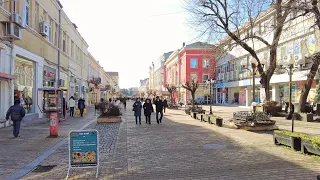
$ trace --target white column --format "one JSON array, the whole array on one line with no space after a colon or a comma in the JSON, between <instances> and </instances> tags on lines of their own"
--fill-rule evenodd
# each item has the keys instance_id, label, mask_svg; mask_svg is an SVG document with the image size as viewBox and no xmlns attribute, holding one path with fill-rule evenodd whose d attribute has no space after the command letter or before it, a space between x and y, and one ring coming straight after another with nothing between
<instances>
[{"instance_id":1,"label":"white column","mask_svg":"<svg viewBox=\"0 0 320 180\"><path fill-rule=\"evenodd\" d=\"M280 99L280 93L279 86L280 85L276 84L272 86L272 100L275 101L279 101Z\"/></svg>"},{"instance_id":2,"label":"white column","mask_svg":"<svg viewBox=\"0 0 320 180\"><path fill-rule=\"evenodd\" d=\"M228 90L228 104L232 104L232 100L233 96L231 93L233 93L231 91L231 87L229 87Z\"/></svg>"},{"instance_id":3,"label":"white column","mask_svg":"<svg viewBox=\"0 0 320 180\"><path fill-rule=\"evenodd\" d=\"M251 106L252 92L251 93L252 87L250 86L249 85L246 89L246 106Z\"/></svg>"},{"instance_id":4,"label":"white column","mask_svg":"<svg viewBox=\"0 0 320 180\"><path fill-rule=\"evenodd\" d=\"M216 97L215 100L216 100L216 104L218 104L218 89L216 88L215 90L216 94L215 92Z\"/></svg>"}]
</instances>

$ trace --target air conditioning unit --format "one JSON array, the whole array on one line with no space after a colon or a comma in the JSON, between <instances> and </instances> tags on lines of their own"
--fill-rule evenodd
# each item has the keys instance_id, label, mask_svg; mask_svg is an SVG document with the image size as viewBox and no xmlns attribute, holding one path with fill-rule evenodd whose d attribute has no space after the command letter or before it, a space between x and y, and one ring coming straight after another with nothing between
<instances>
[{"instance_id":1,"label":"air conditioning unit","mask_svg":"<svg viewBox=\"0 0 320 180\"><path fill-rule=\"evenodd\" d=\"M22 39L21 28L15 24L13 23L6 23L5 25L6 27L4 35L4 37L9 38L15 39L16 40L20 40Z\"/></svg>"},{"instance_id":2,"label":"air conditioning unit","mask_svg":"<svg viewBox=\"0 0 320 180\"><path fill-rule=\"evenodd\" d=\"M22 17L18 14L12 14L11 17L12 24L13 23L17 25L21 28L24 28L23 23Z\"/></svg>"},{"instance_id":3,"label":"air conditioning unit","mask_svg":"<svg viewBox=\"0 0 320 180\"><path fill-rule=\"evenodd\" d=\"M41 22L40 25L40 34L44 36L49 36L50 30L50 26L45 22Z\"/></svg>"},{"instance_id":4,"label":"air conditioning unit","mask_svg":"<svg viewBox=\"0 0 320 180\"><path fill-rule=\"evenodd\" d=\"M302 58L302 54L296 54L298 55L294 55L294 60L296 64L300 65L301 64L305 64L305 61L303 57Z\"/></svg>"}]
</instances>

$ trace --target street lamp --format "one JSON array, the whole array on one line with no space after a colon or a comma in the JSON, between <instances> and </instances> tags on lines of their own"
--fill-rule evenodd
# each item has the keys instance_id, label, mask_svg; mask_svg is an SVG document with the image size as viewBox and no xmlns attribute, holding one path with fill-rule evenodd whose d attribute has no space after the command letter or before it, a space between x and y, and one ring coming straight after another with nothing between
<instances>
[{"instance_id":1,"label":"street lamp","mask_svg":"<svg viewBox=\"0 0 320 180\"><path fill-rule=\"evenodd\" d=\"M281 61L277 64L279 64L278 69L284 69L288 72L289 78L289 111L290 109L289 116L287 117L291 117L292 123L292 132L294 132L294 120L293 115L294 111L292 105L292 83L293 67L294 62L293 58L290 58L288 62L285 62Z\"/></svg>"},{"instance_id":2,"label":"street lamp","mask_svg":"<svg viewBox=\"0 0 320 180\"><path fill-rule=\"evenodd\" d=\"M207 83L209 83L210 93L210 114L213 114L212 109L212 98L213 100L212 93L212 84L214 84L215 80L210 78L207 80Z\"/></svg>"}]
</instances>

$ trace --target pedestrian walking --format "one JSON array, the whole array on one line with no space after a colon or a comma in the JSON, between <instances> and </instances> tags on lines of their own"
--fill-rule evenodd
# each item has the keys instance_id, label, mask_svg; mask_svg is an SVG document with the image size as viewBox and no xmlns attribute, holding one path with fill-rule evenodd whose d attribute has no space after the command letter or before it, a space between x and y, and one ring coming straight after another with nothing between
<instances>
[{"instance_id":1,"label":"pedestrian walking","mask_svg":"<svg viewBox=\"0 0 320 180\"><path fill-rule=\"evenodd\" d=\"M154 105L155 103L156 109L156 118L158 125L160 121L161 124L162 123L163 113L163 101L158 97L160 96L157 96ZM160 113L160 117L159 119L159 115Z\"/></svg>"},{"instance_id":2,"label":"pedestrian walking","mask_svg":"<svg viewBox=\"0 0 320 180\"><path fill-rule=\"evenodd\" d=\"M22 119L24 118L26 113L24 107L20 105L20 101L21 100L17 99L14 101L14 105L9 108L6 114L6 120L9 120L9 117L11 117L11 119L13 122L13 133L14 137L19 137L20 127Z\"/></svg>"},{"instance_id":3,"label":"pedestrian walking","mask_svg":"<svg viewBox=\"0 0 320 180\"><path fill-rule=\"evenodd\" d=\"M74 115L75 101L73 96L71 96L69 100L70 115L70 117L73 117Z\"/></svg>"},{"instance_id":4,"label":"pedestrian walking","mask_svg":"<svg viewBox=\"0 0 320 180\"><path fill-rule=\"evenodd\" d=\"M146 123L152 124L151 123L151 113L155 111L154 110L150 99L146 99L145 103L143 104L144 114L146 118Z\"/></svg>"},{"instance_id":5,"label":"pedestrian walking","mask_svg":"<svg viewBox=\"0 0 320 180\"><path fill-rule=\"evenodd\" d=\"M142 105L139 98L137 98L135 103L133 105L133 109L136 122L137 125L138 123L138 118L139 120L139 124L141 124L141 113Z\"/></svg>"},{"instance_id":6,"label":"pedestrian walking","mask_svg":"<svg viewBox=\"0 0 320 180\"><path fill-rule=\"evenodd\" d=\"M84 110L85 106L85 100L82 98L81 97L78 101L78 107L80 111L80 116L83 117Z\"/></svg>"},{"instance_id":7,"label":"pedestrian walking","mask_svg":"<svg viewBox=\"0 0 320 180\"><path fill-rule=\"evenodd\" d=\"M167 106L168 108L168 104L166 99L164 99L163 104L163 111L165 114L166 111Z\"/></svg>"}]
</instances>

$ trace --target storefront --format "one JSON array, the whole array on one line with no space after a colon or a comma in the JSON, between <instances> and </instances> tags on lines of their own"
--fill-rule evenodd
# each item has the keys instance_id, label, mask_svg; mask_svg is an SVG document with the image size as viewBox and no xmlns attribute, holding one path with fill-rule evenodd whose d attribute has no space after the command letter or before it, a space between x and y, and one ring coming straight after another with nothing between
<instances>
[{"instance_id":1,"label":"storefront","mask_svg":"<svg viewBox=\"0 0 320 180\"><path fill-rule=\"evenodd\" d=\"M214 83L215 94L216 98L215 97L216 101L216 104L228 104L229 102L229 97L230 91L229 93L229 88L226 87L227 82L216 82L218 83Z\"/></svg>"},{"instance_id":2,"label":"storefront","mask_svg":"<svg viewBox=\"0 0 320 180\"><path fill-rule=\"evenodd\" d=\"M39 109L37 107L36 96L37 98L37 89L43 87L44 81L43 82L44 76L44 60L43 58L32 53L24 49L14 45L13 53L14 59L14 75L15 77L13 85L13 99L20 99L21 105L25 108L27 116L23 119L26 121L35 120L42 116ZM42 102L39 100L39 106L42 107Z\"/></svg>"}]
</instances>

